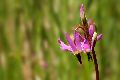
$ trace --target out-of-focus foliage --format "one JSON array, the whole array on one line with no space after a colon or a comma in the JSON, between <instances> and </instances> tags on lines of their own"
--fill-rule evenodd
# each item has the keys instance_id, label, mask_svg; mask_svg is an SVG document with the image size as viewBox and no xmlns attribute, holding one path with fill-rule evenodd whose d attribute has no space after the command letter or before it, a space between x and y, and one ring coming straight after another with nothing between
<instances>
[{"instance_id":1,"label":"out-of-focus foliage","mask_svg":"<svg viewBox=\"0 0 120 80\"><path fill-rule=\"evenodd\" d=\"M99 67L100 76L100 80L120 80L120 4L120 0L0 0L0 80L95 80L94 63L92 62L88 62L85 54L82 55L83 61L83 65L80 65L77 60L75 56L71 54L67 54L70 52L65 52L61 51L58 44L57 39L60 38L65 41L64 32L69 32L69 34L73 34L73 26L79 23L80 23L79 12L79 8L82 3L85 5L87 18L91 18L95 21L97 28L98 33L103 33L103 39L97 43L96 47L96 51Z\"/></svg>"}]
</instances>

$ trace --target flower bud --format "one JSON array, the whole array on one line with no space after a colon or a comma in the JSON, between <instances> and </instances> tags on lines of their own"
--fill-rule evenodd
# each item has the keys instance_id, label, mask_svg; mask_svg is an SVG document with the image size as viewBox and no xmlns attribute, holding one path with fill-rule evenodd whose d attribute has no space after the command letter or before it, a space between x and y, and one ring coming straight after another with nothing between
<instances>
[{"instance_id":1,"label":"flower bud","mask_svg":"<svg viewBox=\"0 0 120 80\"><path fill-rule=\"evenodd\" d=\"M80 7L80 18L83 19L85 18L85 15L84 6L83 3Z\"/></svg>"}]
</instances>

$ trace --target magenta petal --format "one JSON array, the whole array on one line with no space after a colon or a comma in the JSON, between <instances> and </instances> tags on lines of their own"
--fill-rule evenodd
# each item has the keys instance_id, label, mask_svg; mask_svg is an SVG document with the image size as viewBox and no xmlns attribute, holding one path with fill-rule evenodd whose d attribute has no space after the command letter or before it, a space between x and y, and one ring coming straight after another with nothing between
<instances>
[{"instance_id":1,"label":"magenta petal","mask_svg":"<svg viewBox=\"0 0 120 80\"><path fill-rule=\"evenodd\" d=\"M103 39L102 38L102 34L100 34L97 36L97 40Z\"/></svg>"},{"instance_id":2,"label":"magenta petal","mask_svg":"<svg viewBox=\"0 0 120 80\"><path fill-rule=\"evenodd\" d=\"M89 30L89 35L92 37L94 33L94 25L90 25Z\"/></svg>"},{"instance_id":3,"label":"magenta petal","mask_svg":"<svg viewBox=\"0 0 120 80\"><path fill-rule=\"evenodd\" d=\"M74 43L68 34L67 32L66 34L66 38L73 51L76 51L77 50L75 44Z\"/></svg>"},{"instance_id":4,"label":"magenta petal","mask_svg":"<svg viewBox=\"0 0 120 80\"><path fill-rule=\"evenodd\" d=\"M90 46L87 40L84 40L84 42L82 42L82 50L86 52L90 52L91 51Z\"/></svg>"},{"instance_id":5,"label":"magenta petal","mask_svg":"<svg viewBox=\"0 0 120 80\"><path fill-rule=\"evenodd\" d=\"M82 38L79 33L75 31L74 33L74 37L76 46L79 51L82 51L80 39L82 39Z\"/></svg>"},{"instance_id":6,"label":"magenta petal","mask_svg":"<svg viewBox=\"0 0 120 80\"><path fill-rule=\"evenodd\" d=\"M83 19L85 14L84 11L84 7L83 3L80 7L80 18L82 18Z\"/></svg>"},{"instance_id":7,"label":"magenta petal","mask_svg":"<svg viewBox=\"0 0 120 80\"><path fill-rule=\"evenodd\" d=\"M59 39L58 42L60 44L60 48L63 50L67 50L72 52L72 51L71 47L65 44L64 43L64 42Z\"/></svg>"}]
</instances>

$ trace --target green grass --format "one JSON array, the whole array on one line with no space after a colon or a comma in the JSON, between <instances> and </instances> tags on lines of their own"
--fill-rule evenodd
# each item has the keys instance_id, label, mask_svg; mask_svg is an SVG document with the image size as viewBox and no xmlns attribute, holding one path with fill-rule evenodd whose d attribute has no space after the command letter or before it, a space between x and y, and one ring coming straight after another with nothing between
<instances>
[{"instance_id":1,"label":"green grass","mask_svg":"<svg viewBox=\"0 0 120 80\"><path fill-rule=\"evenodd\" d=\"M95 48L99 66L100 78L100 80L119 80L120 72L120 36L119 37L120 31L120 4L119 6L120 1L118 0L98 0L100 1L94 0L1 0L0 3L0 80L34 80L38 78L40 78L40 80L93 80L94 74L94 66L93 62L88 63L88 62L85 55L83 55L84 61L85 61L83 65L80 65L77 60L76 57L68 52L64 52L60 50L59 45L57 41L60 38L65 41L64 32L69 32L69 34L72 34L73 26L79 23L80 23L79 10L80 4L84 3L86 9L86 13L88 18L92 18L95 21L97 28L98 33L102 33L103 35L103 39L97 43L96 48Z\"/></svg>"}]
</instances>

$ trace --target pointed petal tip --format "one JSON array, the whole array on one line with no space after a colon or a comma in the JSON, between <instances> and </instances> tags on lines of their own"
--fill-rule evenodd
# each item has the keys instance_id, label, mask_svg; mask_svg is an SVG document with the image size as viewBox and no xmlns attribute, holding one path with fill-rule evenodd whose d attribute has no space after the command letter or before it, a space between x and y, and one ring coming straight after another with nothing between
<instances>
[{"instance_id":1,"label":"pointed petal tip","mask_svg":"<svg viewBox=\"0 0 120 80\"><path fill-rule=\"evenodd\" d=\"M97 36L97 40L101 40L103 36L104 35L100 34Z\"/></svg>"},{"instance_id":2,"label":"pointed petal tip","mask_svg":"<svg viewBox=\"0 0 120 80\"><path fill-rule=\"evenodd\" d=\"M62 40L58 39L58 44L59 42L60 48L64 51L68 51L73 52L70 46L65 44Z\"/></svg>"}]
</instances>

